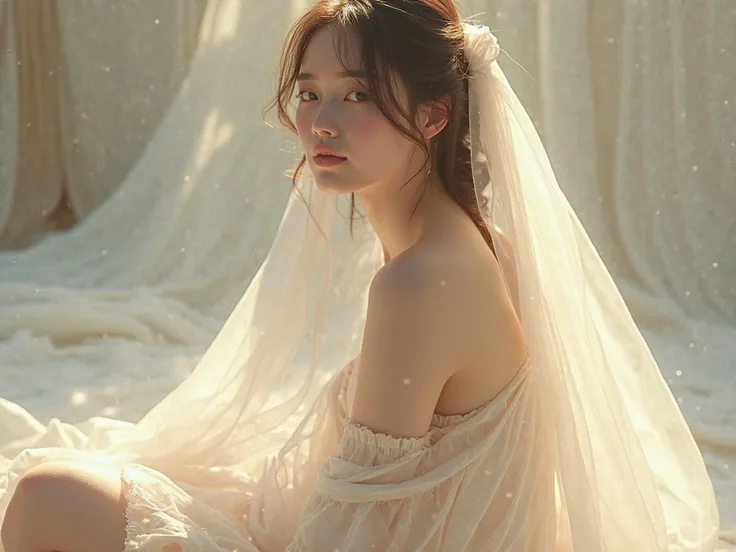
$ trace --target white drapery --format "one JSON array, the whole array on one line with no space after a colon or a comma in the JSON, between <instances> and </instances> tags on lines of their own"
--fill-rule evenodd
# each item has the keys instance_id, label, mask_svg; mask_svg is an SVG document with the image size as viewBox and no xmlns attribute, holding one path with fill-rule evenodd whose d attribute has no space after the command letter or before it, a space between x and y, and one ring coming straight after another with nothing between
<instances>
[{"instance_id":1,"label":"white drapery","mask_svg":"<svg viewBox=\"0 0 736 552\"><path fill-rule=\"evenodd\" d=\"M81 0L73 2L1 0L0 5L0 135L0 248L22 248L58 228L65 228L87 216L120 185L151 139L183 80L197 46L199 27L207 0L167 0L158 2Z\"/></svg>"}]
</instances>

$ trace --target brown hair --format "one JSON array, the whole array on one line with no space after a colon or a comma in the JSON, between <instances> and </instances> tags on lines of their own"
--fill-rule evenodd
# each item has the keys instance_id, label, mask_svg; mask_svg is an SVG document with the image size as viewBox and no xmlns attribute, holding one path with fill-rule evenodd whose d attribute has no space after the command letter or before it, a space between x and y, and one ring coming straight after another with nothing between
<instances>
[{"instance_id":1,"label":"brown hair","mask_svg":"<svg viewBox=\"0 0 736 552\"><path fill-rule=\"evenodd\" d=\"M453 0L318 0L293 26L287 36L281 56L276 97L270 107L276 107L280 122L295 133L297 129L287 112L308 44L316 32L327 26L356 33L362 46L362 71L366 72L369 91L378 108L397 131L418 145L425 153L425 165L436 171L444 188L472 220L490 247L494 249L490 233L480 213L474 188L469 143L468 87L468 64L464 54L464 30ZM427 144L415 122L419 105L448 100L448 122L445 128ZM404 85L409 99L409 111L404 108L395 95L395 75ZM294 184L307 161L303 155L293 175ZM351 200L351 229L355 208L354 194Z\"/></svg>"}]
</instances>

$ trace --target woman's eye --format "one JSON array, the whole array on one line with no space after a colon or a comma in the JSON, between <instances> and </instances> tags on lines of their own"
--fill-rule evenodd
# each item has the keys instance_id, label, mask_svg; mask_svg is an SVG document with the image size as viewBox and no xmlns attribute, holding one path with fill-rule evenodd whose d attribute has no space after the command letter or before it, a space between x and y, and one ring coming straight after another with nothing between
<instances>
[{"instance_id":1,"label":"woman's eye","mask_svg":"<svg viewBox=\"0 0 736 552\"><path fill-rule=\"evenodd\" d=\"M346 97L349 101L362 102L368 101L369 97L367 93L360 91L356 91L348 94Z\"/></svg>"},{"instance_id":2,"label":"woman's eye","mask_svg":"<svg viewBox=\"0 0 736 552\"><path fill-rule=\"evenodd\" d=\"M315 94L313 92L309 91L301 91L296 94L296 98L301 101L313 101L317 99Z\"/></svg>"}]
</instances>

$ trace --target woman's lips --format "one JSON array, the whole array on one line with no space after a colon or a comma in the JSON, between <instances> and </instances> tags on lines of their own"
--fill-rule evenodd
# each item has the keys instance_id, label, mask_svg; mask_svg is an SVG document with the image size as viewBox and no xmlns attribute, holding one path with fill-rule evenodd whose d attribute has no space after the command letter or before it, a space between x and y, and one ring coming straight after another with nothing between
<instances>
[{"instance_id":1,"label":"woman's lips","mask_svg":"<svg viewBox=\"0 0 736 552\"><path fill-rule=\"evenodd\" d=\"M333 155L320 154L315 156L314 157L314 163L316 166L324 168L337 166L347 160L345 158Z\"/></svg>"}]
</instances>

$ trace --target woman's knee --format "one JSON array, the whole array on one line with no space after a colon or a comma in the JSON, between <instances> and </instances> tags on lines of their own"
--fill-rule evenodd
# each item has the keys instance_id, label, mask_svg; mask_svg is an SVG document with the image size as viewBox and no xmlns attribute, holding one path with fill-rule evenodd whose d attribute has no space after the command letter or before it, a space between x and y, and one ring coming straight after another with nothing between
<instances>
[{"instance_id":1,"label":"woman's knee","mask_svg":"<svg viewBox=\"0 0 736 552\"><path fill-rule=\"evenodd\" d=\"M100 529L125 534L125 506L121 491L119 472L106 467L74 462L49 462L33 468L21 477L10 501L0 532L0 537L7 552L16 550L47 549L50 545L55 549L80 531L95 531Z\"/></svg>"},{"instance_id":2,"label":"woman's knee","mask_svg":"<svg viewBox=\"0 0 736 552\"><path fill-rule=\"evenodd\" d=\"M49 478L48 469L44 466L32 469L25 473L18 481L7 507L0 531L0 538L5 550L10 552L34 547L30 542L34 535L31 523L31 516L37 506L44 503L43 497L48 486L46 482Z\"/></svg>"}]
</instances>

